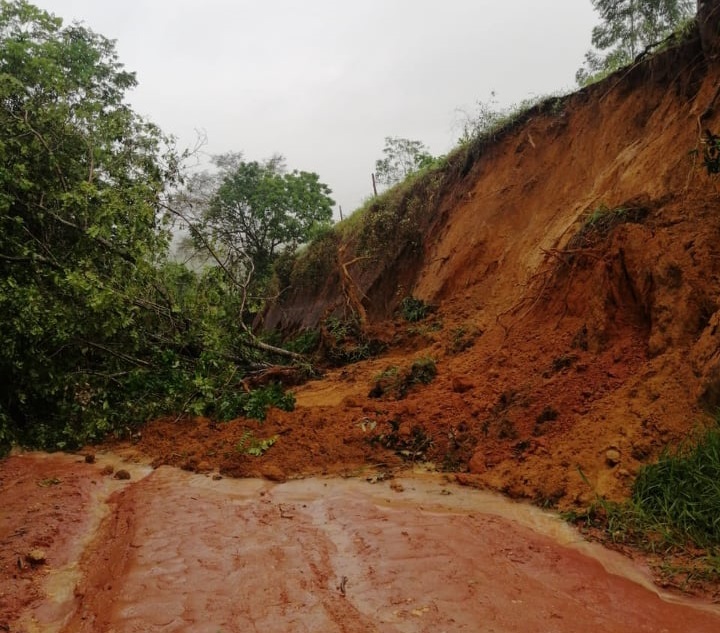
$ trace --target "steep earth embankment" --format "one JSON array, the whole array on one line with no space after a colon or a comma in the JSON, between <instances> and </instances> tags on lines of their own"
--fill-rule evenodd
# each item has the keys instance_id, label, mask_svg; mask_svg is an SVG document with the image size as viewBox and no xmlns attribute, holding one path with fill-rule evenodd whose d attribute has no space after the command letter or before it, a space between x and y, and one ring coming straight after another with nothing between
<instances>
[{"instance_id":1,"label":"steep earth embankment","mask_svg":"<svg viewBox=\"0 0 720 633\"><path fill-rule=\"evenodd\" d=\"M704 131L720 132L720 63L706 56L698 36L562 100L531 111L494 138L453 156L432 188L420 181L400 206L397 226L381 228L393 248L377 249L372 257L364 257L357 237L339 244L337 262L354 262L346 268L369 318L369 330L389 345L383 356L329 372L323 379L298 388L295 413L272 412L264 428L242 421L221 428L204 420L158 423L145 430L140 448L160 456L158 460L201 470L218 464L227 474L263 474L280 479L297 473L350 471L365 463L429 460L465 481L547 504L586 504L597 492L615 499L625 495L638 467L656 457L666 444L682 440L720 401L720 241L720 181L704 167ZM266 316L266 326L290 331L318 327L328 314L340 314L347 301L347 285L337 265L313 289L291 286ZM439 373L431 384L414 386L400 397L377 390L378 375L400 375L418 358L434 358ZM248 429L279 439L260 461L228 449ZM412 325L394 315L400 300L410 294L438 307L434 314ZM392 231L409 235L408 226L423 233L421 242L393 237ZM364 221L380 223L382 209L370 208ZM426 191L424 214L412 216Z\"/></svg>"}]
</instances>

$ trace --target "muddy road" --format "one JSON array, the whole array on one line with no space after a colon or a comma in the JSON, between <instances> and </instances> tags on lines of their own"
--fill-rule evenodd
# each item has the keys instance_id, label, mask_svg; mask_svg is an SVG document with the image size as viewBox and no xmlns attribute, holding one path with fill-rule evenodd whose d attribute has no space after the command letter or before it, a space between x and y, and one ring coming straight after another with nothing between
<instances>
[{"instance_id":1,"label":"muddy road","mask_svg":"<svg viewBox=\"0 0 720 633\"><path fill-rule=\"evenodd\" d=\"M49 632L91 632L184 631L197 633L240 632L478 632L674 631L713 632L720 630L720 608L663 594L653 587L646 572L621 556L584 542L571 528L546 513L481 492L452 486L439 477L416 475L371 484L364 479L309 479L277 484L261 480L214 479L168 467L155 469L124 464L117 457L102 456L92 465L77 456L32 454L16 456L0 463L0 536L2 572L0 579L0 631ZM108 466L128 469L131 479L113 479Z\"/></svg>"}]
</instances>

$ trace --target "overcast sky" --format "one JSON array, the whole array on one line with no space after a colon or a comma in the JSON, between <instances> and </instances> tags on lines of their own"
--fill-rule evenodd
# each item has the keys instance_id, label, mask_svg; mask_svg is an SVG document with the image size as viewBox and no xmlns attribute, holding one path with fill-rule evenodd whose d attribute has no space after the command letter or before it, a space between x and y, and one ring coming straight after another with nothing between
<instances>
[{"instance_id":1,"label":"overcast sky","mask_svg":"<svg viewBox=\"0 0 720 633\"><path fill-rule=\"evenodd\" d=\"M81 21L96 32L116 40L120 61L137 74L140 86L128 96L135 110L178 138L182 147L193 146L198 129L208 135L204 151L210 154L241 150L247 160L260 160L278 152L286 156L289 168L318 172L345 213L357 208L372 191L370 176L388 135L420 140L437 156L455 146L463 111L472 113L478 100L487 101L493 91L502 106L530 97L572 88L597 19L589 0L353 0L112 0L35 0L35 4L67 21Z\"/></svg>"}]
</instances>

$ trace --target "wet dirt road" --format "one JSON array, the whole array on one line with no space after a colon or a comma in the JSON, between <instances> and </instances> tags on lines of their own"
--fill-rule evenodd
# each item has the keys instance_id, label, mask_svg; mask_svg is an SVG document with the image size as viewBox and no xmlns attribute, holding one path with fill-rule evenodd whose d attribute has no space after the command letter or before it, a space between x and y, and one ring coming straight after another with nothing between
<instances>
[{"instance_id":1,"label":"wet dirt road","mask_svg":"<svg viewBox=\"0 0 720 633\"><path fill-rule=\"evenodd\" d=\"M12 522L14 497L24 489L12 480L23 476L42 507L44 494L60 494L65 486L66 505L41 518L45 527L56 522L55 538L46 536L47 560L41 569L14 571L16 582L30 579L38 586L38 594L5 615L4 630L126 633L143 631L232 632L440 632L444 631L523 632L714 632L720 630L720 609L657 594L644 572L619 555L582 542L572 529L542 512L483 493L449 485L439 478L415 476L372 485L363 480L311 479L278 484L256 480L218 480L166 467L157 469L135 468L130 481L117 481L97 476L102 464L79 464L74 456L17 456L0 465L0 541L19 552L33 542L14 543ZM13 584L0 584L0 607L11 598ZM58 483L45 487L37 484L54 478Z\"/></svg>"}]
</instances>

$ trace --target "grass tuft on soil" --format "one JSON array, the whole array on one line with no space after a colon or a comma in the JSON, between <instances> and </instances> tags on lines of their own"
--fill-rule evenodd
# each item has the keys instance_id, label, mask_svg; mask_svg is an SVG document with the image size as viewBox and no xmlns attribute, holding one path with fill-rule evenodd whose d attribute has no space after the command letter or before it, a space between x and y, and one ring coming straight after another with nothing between
<instances>
[{"instance_id":1,"label":"grass tuft on soil","mask_svg":"<svg viewBox=\"0 0 720 633\"><path fill-rule=\"evenodd\" d=\"M663 554L664 560L658 570L663 577L684 575L687 582L699 579L717 582L720 578L720 417L716 425L700 432L674 449L666 449L657 462L642 467L634 483L631 498L623 503L614 503L598 497L585 514L567 516L573 521L602 531L602 538L610 543L630 545L648 552Z\"/></svg>"}]
</instances>

